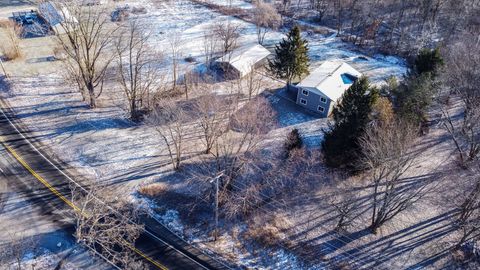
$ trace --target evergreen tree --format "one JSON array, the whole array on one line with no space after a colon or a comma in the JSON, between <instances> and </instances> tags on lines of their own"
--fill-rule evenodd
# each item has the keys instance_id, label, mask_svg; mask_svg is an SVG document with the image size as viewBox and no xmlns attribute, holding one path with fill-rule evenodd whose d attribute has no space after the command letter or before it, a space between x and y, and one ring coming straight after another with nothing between
<instances>
[{"instance_id":1,"label":"evergreen tree","mask_svg":"<svg viewBox=\"0 0 480 270\"><path fill-rule=\"evenodd\" d=\"M308 43L306 40L301 38L300 29L298 26L294 26L287 35L275 48L275 58L269 61L269 71L277 77L283 79L287 79L287 87L289 87L293 80L309 73L308 68L309 68Z\"/></svg>"},{"instance_id":2,"label":"evergreen tree","mask_svg":"<svg viewBox=\"0 0 480 270\"><path fill-rule=\"evenodd\" d=\"M298 129L293 129L288 135L284 145L286 155L287 159L290 155L290 152L295 149L299 149L302 147L303 143L303 142Z\"/></svg>"},{"instance_id":3,"label":"evergreen tree","mask_svg":"<svg viewBox=\"0 0 480 270\"><path fill-rule=\"evenodd\" d=\"M333 110L333 114L334 124L330 126L328 130L324 130L324 140L322 143L322 148L327 166L336 168L346 168L350 170L355 170L360 150L359 139L363 133L366 126L369 122L373 104L374 104L378 96L378 90L370 86L368 79L365 76L355 81L350 88L345 91L340 102Z\"/></svg>"},{"instance_id":4,"label":"evergreen tree","mask_svg":"<svg viewBox=\"0 0 480 270\"><path fill-rule=\"evenodd\" d=\"M439 48L431 50L427 48L425 48L420 51L415 60L413 70L415 78L427 73L431 73L432 75L436 75L436 73L441 66L443 66L444 62L440 52Z\"/></svg>"},{"instance_id":5,"label":"evergreen tree","mask_svg":"<svg viewBox=\"0 0 480 270\"><path fill-rule=\"evenodd\" d=\"M435 93L436 86L435 80L438 70L443 66L444 62L439 49L422 49L415 59L413 66L404 80L401 85L400 84L394 92L393 90L396 111L400 118L414 124L420 125L426 122L427 118L427 110L431 103Z\"/></svg>"},{"instance_id":6,"label":"evergreen tree","mask_svg":"<svg viewBox=\"0 0 480 270\"><path fill-rule=\"evenodd\" d=\"M413 76L408 77L398 88L396 95L396 111L398 116L402 119L414 124L419 125L427 121L427 110L431 103L435 92L435 87L431 73L427 72L417 77Z\"/></svg>"}]
</instances>

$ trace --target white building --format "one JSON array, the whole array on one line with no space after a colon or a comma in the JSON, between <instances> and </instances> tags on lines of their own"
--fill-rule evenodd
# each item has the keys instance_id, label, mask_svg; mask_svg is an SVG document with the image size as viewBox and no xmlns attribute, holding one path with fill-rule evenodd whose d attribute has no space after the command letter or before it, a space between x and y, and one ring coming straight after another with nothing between
<instances>
[{"instance_id":1,"label":"white building","mask_svg":"<svg viewBox=\"0 0 480 270\"><path fill-rule=\"evenodd\" d=\"M215 61L214 65L223 71L226 78L231 79L239 78L243 77L264 64L267 58L271 53L267 49L260 45L256 44L257 45L253 45L241 47L227 54L221 58Z\"/></svg>"},{"instance_id":2,"label":"white building","mask_svg":"<svg viewBox=\"0 0 480 270\"><path fill-rule=\"evenodd\" d=\"M62 27L62 23L73 24L78 23L77 19L73 16L72 16L67 7L63 6L64 7L57 7L54 3L50 2L44 2L39 4L39 9L38 7L39 14L47 23L52 29L56 34L64 34L64 28Z\"/></svg>"}]
</instances>

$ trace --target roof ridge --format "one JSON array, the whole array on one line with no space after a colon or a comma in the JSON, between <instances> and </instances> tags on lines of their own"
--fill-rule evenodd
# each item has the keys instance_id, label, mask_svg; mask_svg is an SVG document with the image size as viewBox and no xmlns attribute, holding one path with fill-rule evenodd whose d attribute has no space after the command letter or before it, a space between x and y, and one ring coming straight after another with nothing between
<instances>
[{"instance_id":1,"label":"roof ridge","mask_svg":"<svg viewBox=\"0 0 480 270\"><path fill-rule=\"evenodd\" d=\"M318 87L325 81L335 74L335 72L336 72L342 67L344 63L342 62L326 61L324 63L330 62L331 63L337 63L339 64L333 71L328 73L316 86L317 87Z\"/></svg>"}]
</instances>

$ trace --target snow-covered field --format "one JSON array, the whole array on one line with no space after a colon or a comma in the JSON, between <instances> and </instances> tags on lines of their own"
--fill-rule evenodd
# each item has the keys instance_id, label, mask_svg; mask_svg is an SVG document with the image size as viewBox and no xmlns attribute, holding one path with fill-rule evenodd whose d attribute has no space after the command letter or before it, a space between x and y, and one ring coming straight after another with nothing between
<instances>
[{"instance_id":1,"label":"snow-covered field","mask_svg":"<svg viewBox=\"0 0 480 270\"><path fill-rule=\"evenodd\" d=\"M126 183L131 187L142 183L158 180L161 173L166 171L166 153L158 148L159 138L144 126L135 126L125 120L125 114L116 103L114 107L109 100L103 102L109 105L93 110L88 109L80 100L74 89L63 85L60 76L48 74L30 78L18 76L15 80L15 89L7 93L0 93L8 100L22 120L43 138L44 142L55 150L58 157L78 168L89 177L101 181ZM241 44L256 43L255 27L251 24L220 15L202 6L194 5L187 0L163 2L145 0L123 2L148 8L149 12L144 15L139 15L138 19L153 26L152 33L153 37L151 41L158 50L164 51L168 62L169 37L178 33L182 39L182 50L185 56L192 56L202 62L202 46L204 31L219 21L230 19L244 26ZM325 38L319 35L307 35L310 45L311 67L315 68L324 60L343 59L378 82L391 75L400 76L405 72L405 67L400 61L393 63L390 58L372 58L368 61L356 61L359 54L348 50L342 42L333 37ZM279 109L279 118L283 132L273 131L271 137L272 141L279 138L294 126L304 132L304 137L313 138L312 144L318 144L320 127L316 128L316 123L325 123L325 119L316 119L299 111L294 111L294 106L285 112ZM276 41L283 37L283 33L275 32L267 35L267 40ZM182 182L171 184L181 187ZM278 99L272 98L274 104ZM191 65L184 61L183 65Z\"/></svg>"},{"instance_id":2,"label":"snow-covered field","mask_svg":"<svg viewBox=\"0 0 480 270\"><path fill-rule=\"evenodd\" d=\"M216 13L203 6L196 5L186 0L163 2L153 2L149 0L128 1L129 6L144 6L150 11L146 14L133 17L151 28L152 40L151 38L152 47L163 53L167 63L171 63L170 49L172 45L172 36L180 40L178 45L184 57L192 57L201 63L204 59L203 44L205 35L215 24L224 23L228 20L233 23L239 25L242 30L238 46L256 44L257 40L255 25L238 19ZM406 70L406 65L403 59L392 56L376 55L371 58L351 50L350 46L342 41L334 35L327 37L320 34L303 33L309 44L309 54L311 61L311 70L317 67L325 60L341 60L348 63L370 78L375 83L380 83L390 76L402 77ZM265 39L265 44L275 44L283 38L285 29L280 32L268 32ZM237 0L232 2L232 6L238 7L251 8L251 4ZM191 69L191 63L183 61L183 70ZM229 6L229 1L218 0L212 2ZM365 59L359 59L361 55Z\"/></svg>"},{"instance_id":3,"label":"snow-covered field","mask_svg":"<svg viewBox=\"0 0 480 270\"><path fill-rule=\"evenodd\" d=\"M100 107L94 110L87 108L74 88L65 84L59 75L39 71L40 75L33 77L25 77L20 73L13 76L14 87L6 91L0 91L0 95L8 101L18 116L58 158L74 167L83 175L91 179L108 183L120 193L129 194L135 193L138 186L153 182L165 182L171 191L182 193L192 193L190 185L172 172L166 150L161 139L152 129L146 126L133 124L125 119L125 113L116 100L108 94L120 94L113 90L105 92L100 102ZM165 70L169 70L172 60L169 52L172 37L179 37L183 57L194 57L197 63L181 62L181 70L186 71L203 62L203 44L205 32L215 24L230 20L241 25L243 29L240 41L241 45L256 43L257 38L254 25L240 20L224 16L205 7L193 4L186 0L173 1L129 0L118 5L147 6L148 13L131 17L146 23L152 35L151 44L153 49L163 52L165 60ZM334 36L326 37L319 34L304 33L305 38L309 41L311 64L312 69L320 65L322 61L342 59L370 77L374 83L379 83L390 76L401 77L406 71L405 63L400 59L390 56L367 57L367 61L358 59L361 54L354 51L347 45ZM264 143L266 147L273 148L282 144L288 131L295 127L299 129L307 145L317 147L321 141L321 129L326 127L326 119L320 119L301 110L294 104L272 93L268 98L278 113L279 128L269 133ZM286 268L295 269L301 268L293 255L285 250L267 252L266 257L276 254L273 260L263 262L258 258L235 258L238 262L243 263L245 267L264 268L270 263L272 269ZM200 142L193 136L185 139L189 150L186 156L197 154ZM181 224L174 212L169 212L161 218L167 223L180 228ZM284 32L272 32L267 35L266 43L276 43L284 36ZM243 1L235 0L231 4L245 8L252 7ZM233 243L225 235L227 247ZM225 87L219 84L219 92ZM215 0L224 3L228 1Z\"/></svg>"}]
</instances>

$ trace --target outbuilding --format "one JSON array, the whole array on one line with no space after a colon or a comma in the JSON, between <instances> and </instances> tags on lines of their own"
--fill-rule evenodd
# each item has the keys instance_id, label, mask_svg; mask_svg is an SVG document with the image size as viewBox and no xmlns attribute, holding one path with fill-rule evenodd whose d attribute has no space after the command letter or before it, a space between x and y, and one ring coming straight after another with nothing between
<instances>
[{"instance_id":1,"label":"outbuilding","mask_svg":"<svg viewBox=\"0 0 480 270\"><path fill-rule=\"evenodd\" d=\"M339 102L343 94L362 74L347 63L336 61L326 61L313 71L306 78L296 85L297 96L296 101L297 104L325 117L328 117L332 110L334 105Z\"/></svg>"},{"instance_id":2,"label":"outbuilding","mask_svg":"<svg viewBox=\"0 0 480 270\"><path fill-rule=\"evenodd\" d=\"M216 60L214 64L215 67L223 72L224 78L229 79L236 79L241 78L245 76L256 69L261 67L265 64L267 57L272 53L261 45L257 44L256 45L244 46L234 50L230 53L228 53L224 56Z\"/></svg>"},{"instance_id":3,"label":"outbuilding","mask_svg":"<svg viewBox=\"0 0 480 270\"><path fill-rule=\"evenodd\" d=\"M38 7L39 14L47 23L52 30L57 34L61 34L64 33L64 28L62 27L62 23L78 23L77 19L73 16L72 16L67 7L62 7L58 6L51 2L44 2L39 4L39 9Z\"/></svg>"}]
</instances>

